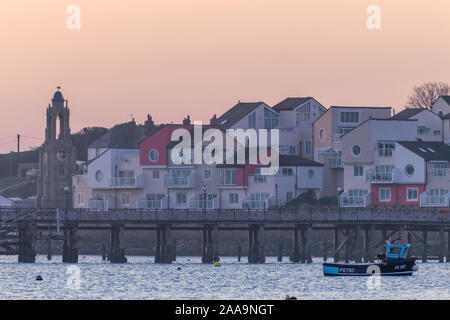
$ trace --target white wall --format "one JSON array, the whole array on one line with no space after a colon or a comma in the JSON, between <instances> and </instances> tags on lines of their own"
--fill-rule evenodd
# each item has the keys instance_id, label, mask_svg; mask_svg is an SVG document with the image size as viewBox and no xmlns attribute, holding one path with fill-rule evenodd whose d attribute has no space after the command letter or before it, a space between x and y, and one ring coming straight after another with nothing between
<instances>
[{"instance_id":1,"label":"white wall","mask_svg":"<svg viewBox=\"0 0 450 320\"><path fill-rule=\"evenodd\" d=\"M444 116L450 113L450 107L445 100L441 97L439 97L436 102L432 105L432 110L435 114L439 115L441 112L443 116Z\"/></svg>"},{"instance_id":2,"label":"white wall","mask_svg":"<svg viewBox=\"0 0 450 320\"><path fill-rule=\"evenodd\" d=\"M399 183L425 183L426 178L425 171L425 163L424 159L397 143L396 142L394 154L394 167L398 168L399 174ZM414 172L411 176L405 175L405 167L408 165L412 165L414 168Z\"/></svg>"}]
</instances>

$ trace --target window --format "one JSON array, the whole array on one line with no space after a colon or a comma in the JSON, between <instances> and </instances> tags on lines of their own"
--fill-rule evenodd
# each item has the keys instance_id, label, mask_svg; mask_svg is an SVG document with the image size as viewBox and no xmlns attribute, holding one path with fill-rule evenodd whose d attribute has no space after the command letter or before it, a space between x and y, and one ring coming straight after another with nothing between
<instances>
[{"instance_id":1,"label":"window","mask_svg":"<svg viewBox=\"0 0 450 320\"><path fill-rule=\"evenodd\" d=\"M282 175L285 176L292 176L293 174L293 169L291 168L283 168L282 171Z\"/></svg>"},{"instance_id":2,"label":"window","mask_svg":"<svg viewBox=\"0 0 450 320\"><path fill-rule=\"evenodd\" d=\"M118 173L120 178L133 178L134 176L134 171L132 170L119 170L119 172Z\"/></svg>"},{"instance_id":3,"label":"window","mask_svg":"<svg viewBox=\"0 0 450 320\"><path fill-rule=\"evenodd\" d=\"M60 167L58 171L58 173L60 177L64 177L65 175L65 169L64 167Z\"/></svg>"},{"instance_id":4,"label":"window","mask_svg":"<svg viewBox=\"0 0 450 320\"><path fill-rule=\"evenodd\" d=\"M237 175L237 169L235 168L219 168L219 185L225 186L230 185L236 185Z\"/></svg>"},{"instance_id":5,"label":"window","mask_svg":"<svg viewBox=\"0 0 450 320\"><path fill-rule=\"evenodd\" d=\"M352 148L352 152L353 156L359 156L361 151L361 149L359 145L353 145Z\"/></svg>"},{"instance_id":6,"label":"window","mask_svg":"<svg viewBox=\"0 0 450 320\"><path fill-rule=\"evenodd\" d=\"M352 130L353 130L353 127L340 127L340 133L343 135L347 133Z\"/></svg>"},{"instance_id":7,"label":"window","mask_svg":"<svg viewBox=\"0 0 450 320\"><path fill-rule=\"evenodd\" d=\"M152 178L154 179L158 179L160 178L160 174L159 170L155 169L153 170L152 171Z\"/></svg>"},{"instance_id":8,"label":"window","mask_svg":"<svg viewBox=\"0 0 450 320\"><path fill-rule=\"evenodd\" d=\"M447 163L433 163L432 166L432 174L435 178L436 177L442 178L447 176Z\"/></svg>"},{"instance_id":9,"label":"window","mask_svg":"<svg viewBox=\"0 0 450 320\"><path fill-rule=\"evenodd\" d=\"M407 188L407 201L418 201L418 188Z\"/></svg>"},{"instance_id":10,"label":"window","mask_svg":"<svg viewBox=\"0 0 450 320\"><path fill-rule=\"evenodd\" d=\"M239 203L239 197L238 193L230 193L229 196L229 204L231 205L235 205Z\"/></svg>"},{"instance_id":11,"label":"window","mask_svg":"<svg viewBox=\"0 0 450 320\"><path fill-rule=\"evenodd\" d=\"M146 200L152 201L155 200L155 201L157 200L161 200L166 196L163 194L146 194Z\"/></svg>"},{"instance_id":12,"label":"window","mask_svg":"<svg viewBox=\"0 0 450 320\"><path fill-rule=\"evenodd\" d=\"M353 176L356 177L362 177L363 175L363 166L354 166L353 169Z\"/></svg>"},{"instance_id":13,"label":"window","mask_svg":"<svg viewBox=\"0 0 450 320\"><path fill-rule=\"evenodd\" d=\"M390 202L391 200L391 188L380 188L379 191L379 201L382 202Z\"/></svg>"},{"instance_id":14,"label":"window","mask_svg":"<svg viewBox=\"0 0 450 320\"><path fill-rule=\"evenodd\" d=\"M66 158L66 152L63 150L59 151L58 150L57 157L60 161L61 160L65 160Z\"/></svg>"},{"instance_id":15,"label":"window","mask_svg":"<svg viewBox=\"0 0 450 320\"><path fill-rule=\"evenodd\" d=\"M392 150L396 149L395 148L395 143L393 142L381 142L383 141L377 143L377 145L378 155L381 157L391 157L392 155Z\"/></svg>"},{"instance_id":16,"label":"window","mask_svg":"<svg viewBox=\"0 0 450 320\"><path fill-rule=\"evenodd\" d=\"M352 189L347 193L349 193L349 197L361 197L365 196L368 192L367 190L357 189Z\"/></svg>"},{"instance_id":17,"label":"window","mask_svg":"<svg viewBox=\"0 0 450 320\"><path fill-rule=\"evenodd\" d=\"M103 179L103 172L100 170L98 170L95 175L95 180L96 178L97 182L101 182Z\"/></svg>"},{"instance_id":18,"label":"window","mask_svg":"<svg viewBox=\"0 0 450 320\"><path fill-rule=\"evenodd\" d=\"M319 139L322 143L326 138L326 133L325 129L321 128L319 132Z\"/></svg>"},{"instance_id":19,"label":"window","mask_svg":"<svg viewBox=\"0 0 450 320\"><path fill-rule=\"evenodd\" d=\"M278 128L278 116L274 112L267 109L264 109L264 128L269 130L272 129Z\"/></svg>"},{"instance_id":20,"label":"window","mask_svg":"<svg viewBox=\"0 0 450 320\"><path fill-rule=\"evenodd\" d=\"M212 173L210 169L205 169L203 172L203 176L204 180L211 180L212 178Z\"/></svg>"},{"instance_id":21,"label":"window","mask_svg":"<svg viewBox=\"0 0 450 320\"><path fill-rule=\"evenodd\" d=\"M78 192L77 195L77 204L79 205L83 205L85 204L84 199L84 193L82 192Z\"/></svg>"},{"instance_id":22,"label":"window","mask_svg":"<svg viewBox=\"0 0 450 320\"><path fill-rule=\"evenodd\" d=\"M345 123L359 123L359 112L340 112L340 122Z\"/></svg>"},{"instance_id":23,"label":"window","mask_svg":"<svg viewBox=\"0 0 450 320\"><path fill-rule=\"evenodd\" d=\"M156 149L152 149L151 151L150 149L149 155L149 159L151 162L155 162L158 161L159 157L159 154L157 150Z\"/></svg>"},{"instance_id":24,"label":"window","mask_svg":"<svg viewBox=\"0 0 450 320\"><path fill-rule=\"evenodd\" d=\"M267 180L267 176L265 175L261 175L261 168L256 168L254 176L255 182L256 183L265 183Z\"/></svg>"},{"instance_id":25,"label":"window","mask_svg":"<svg viewBox=\"0 0 450 320\"><path fill-rule=\"evenodd\" d=\"M312 150L312 141L310 140L305 140L305 156L311 156Z\"/></svg>"},{"instance_id":26,"label":"window","mask_svg":"<svg viewBox=\"0 0 450 320\"><path fill-rule=\"evenodd\" d=\"M311 169L309 169L307 173L308 178L311 179L314 177L314 171Z\"/></svg>"},{"instance_id":27,"label":"window","mask_svg":"<svg viewBox=\"0 0 450 320\"><path fill-rule=\"evenodd\" d=\"M256 127L256 112L254 112L248 116L248 125L249 129L255 129Z\"/></svg>"},{"instance_id":28,"label":"window","mask_svg":"<svg viewBox=\"0 0 450 320\"><path fill-rule=\"evenodd\" d=\"M95 153L96 157L100 155L101 151L101 149L100 148L96 148L95 151Z\"/></svg>"},{"instance_id":29,"label":"window","mask_svg":"<svg viewBox=\"0 0 450 320\"><path fill-rule=\"evenodd\" d=\"M311 111L310 102L309 102L304 105L298 108L296 112L296 126L299 126L303 124L303 122L307 122L311 121Z\"/></svg>"},{"instance_id":30,"label":"window","mask_svg":"<svg viewBox=\"0 0 450 320\"><path fill-rule=\"evenodd\" d=\"M187 202L187 197L186 193L177 193L176 196L176 204L179 205L186 204Z\"/></svg>"},{"instance_id":31,"label":"window","mask_svg":"<svg viewBox=\"0 0 450 320\"><path fill-rule=\"evenodd\" d=\"M267 207L266 201L270 196L269 194L263 193L256 193L250 195L250 207L253 209L266 209Z\"/></svg>"},{"instance_id":32,"label":"window","mask_svg":"<svg viewBox=\"0 0 450 320\"><path fill-rule=\"evenodd\" d=\"M394 166L390 165L379 165L375 167L375 177L377 181L389 181L393 180L393 172Z\"/></svg>"},{"instance_id":33,"label":"window","mask_svg":"<svg viewBox=\"0 0 450 320\"><path fill-rule=\"evenodd\" d=\"M405 173L407 176L411 176L413 175L415 170L413 166L414 165L409 164L405 166Z\"/></svg>"},{"instance_id":34,"label":"window","mask_svg":"<svg viewBox=\"0 0 450 320\"><path fill-rule=\"evenodd\" d=\"M126 193L121 193L121 205L124 206L129 206L130 204L130 193L128 192L124 192Z\"/></svg>"},{"instance_id":35,"label":"window","mask_svg":"<svg viewBox=\"0 0 450 320\"><path fill-rule=\"evenodd\" d=\"M418 126L417 129L417 134L420 135L426 135L430 134L430 128L429 128L422 126Z\"/></svg>"},{"instance_id":36,"label":"window","mask_svg":"<svg viewBox=\"0 0 450 320\"><path fill-rule=\"evenodd\" d=\"M296 149L296 147L294 146L289 146L289 155L295 155L297 154Z\"/></svg>"}]
</instances>

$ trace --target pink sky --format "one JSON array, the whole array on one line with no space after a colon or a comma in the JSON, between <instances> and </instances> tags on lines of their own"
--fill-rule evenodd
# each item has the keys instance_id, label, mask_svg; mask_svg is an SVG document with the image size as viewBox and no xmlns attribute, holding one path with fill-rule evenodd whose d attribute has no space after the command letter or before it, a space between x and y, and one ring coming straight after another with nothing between
<instances>
[{"instance_id":1,"label":"pink sky","mask_svg":"<svg viewBox=\"0 0 450 320\"><path fill-rule=\"evenodd\" d=\"M289 96L313 96L324 105L386 105L401 109L412 87L427 81L450 81L450 28L448 24L449 0L340 0L157 0L1 0L0 5L0 152L7 152L15 148L14 136L18 133L28 137L42 138L44 134L45 110L56 87L60 85L71 109L71 125L73 133L87 126L109 126L130 120L132 114L140 124L149 112L156 122L179 122L188 114L195 120L207 121L215 113L220 114L239 101L263 101L272 105ZM373 4L381 6L381 30L368 30L366 8ZM68 6L74 4L81 8L81 30L69 30L66 25ZM40 144L41 140L23 138L23 149Z\"/></svg>"}]
</instances>

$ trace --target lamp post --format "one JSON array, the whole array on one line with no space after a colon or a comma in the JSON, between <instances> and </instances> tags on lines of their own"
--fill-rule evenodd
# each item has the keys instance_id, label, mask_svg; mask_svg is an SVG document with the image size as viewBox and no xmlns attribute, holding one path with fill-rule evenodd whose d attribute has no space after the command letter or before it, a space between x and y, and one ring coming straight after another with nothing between
<instances>
[{"instance_id":1,"label":"lamp post","mask_svg":"<svg viewBox=\"0 0 450 320\"><path fill-rule=\"evenodd\" d=\"M203 189L202 187L203 193L203 211L205 214L206 210L206 192L207 188L206 190L206 185L203 185Z\"/></svg>"},{"instance_id":2,"label":"lamp post","mask_svg":"<svg viewBox=\"0 0 450 320\"><path fill-rule=\"evenodd\" d=\"M276 206L280 207L278 201L278 184L275 184L276 196L275 194L276 198L275 200L276 202Z\"/></svg>"},{"instance_id":3,"label":"lamp post","mask_svg":"<svg viewBox=\"0 0 450 320\"><path fill-rule=\"evenodd\" d=\"M341 195L343 192L343 188L341 187L337 187L338 204L338 215L340 219L341 213L341 208L340 199Z\"/></svg>"}]
</instances>

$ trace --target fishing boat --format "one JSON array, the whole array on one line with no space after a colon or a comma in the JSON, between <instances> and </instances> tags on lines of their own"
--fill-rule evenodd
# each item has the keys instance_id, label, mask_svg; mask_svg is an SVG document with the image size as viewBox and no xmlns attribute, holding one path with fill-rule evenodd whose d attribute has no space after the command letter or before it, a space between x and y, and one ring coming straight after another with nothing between
<instances>
[{"instance_id":1,"label":"fishing boat","mask_svg":"<svg viewBox=\"0 0 450 320\"><path fill-rule=\"evenodd\" d=\"M323 272L325 276L369 276L377 273L383 276L411 276L418 268L415 258L407 258L407 253L410 247L410 244L388 244L385 245L386 253L382 255L378 255L379 262L371 263L355 263L351 264L337 263L323 263Z\"/></svg>"}]
</instances>

